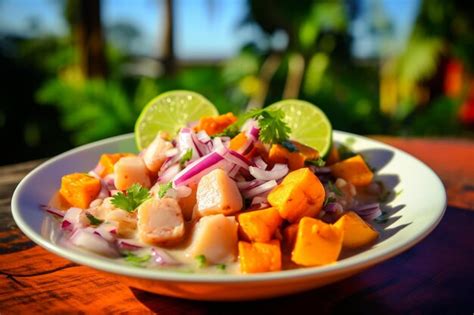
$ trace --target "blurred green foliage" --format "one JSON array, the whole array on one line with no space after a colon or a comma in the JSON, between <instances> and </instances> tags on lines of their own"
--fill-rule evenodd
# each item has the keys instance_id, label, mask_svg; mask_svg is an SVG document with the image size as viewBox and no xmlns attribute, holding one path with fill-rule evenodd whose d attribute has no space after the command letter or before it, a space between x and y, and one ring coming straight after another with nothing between
<instances>
[{"instance_id":1,"label":"blurred green foliage","mask_svg":"<svg viewBox=\"0 0 474 315\"><path fill-rule=\"evenodd\" d=\"M354 15L349 4L357 2L302 0L297 2L260 0L248 0L249 12L241 24L254 26L261 30L261 36L243 46L238 55L226 61L205 65L199 64L181 65L174 74L161 73L158 77L137 76L124 70L132 61L116 46L107 42L105 53L109 70L105 79L86 79L79 69L80 55L72 36L33 38L20 41L12 57L0 59L1 65L12 66L12 77L5 90L22 83L26 95L6 97L6 102L24 103L25 112L7 112L17 123L2 123L5 113L0 112L0 126L13 133L21 133L21 140L17 143L31 149L17 149L17 157L10 156L8 160L30 159L34 156L49 156L70 147L115 135L133 131L134 123L144 105L157 94L174 89L187 89L197 91L211 100L221 113L229 112L240 113L260 98L264 107L288 95L309 101L320 107L328 116L334 128L362 134L427 135L454 135L473 136L472 129L459 122L459 111L468 94L466 88L457 96L447 96L443 91L443 62L455 58L465 66L465 72L473 71L472 56L474 49L472 20L468 13L470 6L464 2L423 1L411 36L402 54L378 60L358 61L351 57L351 38L348 29ZM385 101L384 86L386 82L389 89L394 86L393 97ZM282 33L286 34L286 45L277 40ZM122 32L134 33L122 25ZM38 108L33 106L36 102L45 106ZM68 6L64 12L72 12Z\"/></svg>"}]
</instances>

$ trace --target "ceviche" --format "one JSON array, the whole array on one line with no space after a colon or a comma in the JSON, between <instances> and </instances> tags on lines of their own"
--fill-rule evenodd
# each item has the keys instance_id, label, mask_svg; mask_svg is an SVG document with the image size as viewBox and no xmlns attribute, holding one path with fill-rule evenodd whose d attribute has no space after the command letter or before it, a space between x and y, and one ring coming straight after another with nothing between
<instances>
[{"instance_id":1,"label":"ceviche","mask_svg":"<svg viewBox=\"0 0 474 315\"><path fill-rule=\"evenodd\" d=\"M139 267L168 269L191 272L256 273L330 264L336 262L344 250L371 246L380 235L370 222L382 214L378 201L384 187L374 179L374 173L362 156L351 151L347 145L332 144L332 127L323 113L312 104L295 100L287 108L285 104L252 110L238 117L230 113L219 115L205 115L196 120L186 121L174 132L153 125L153 119L140 119L141 134L137 140L141 152L112 152L101 155L94 169L63 175L57 194L44 209L58 218L63 241L96 254ZM145 109L150 113L158 109L173 112L173 102L155 103ZM302 141L305 129L310 130L325 130L310 141ZM315 122L312 126L306 125L305 118Z\"/></svg>"}]
</instances>

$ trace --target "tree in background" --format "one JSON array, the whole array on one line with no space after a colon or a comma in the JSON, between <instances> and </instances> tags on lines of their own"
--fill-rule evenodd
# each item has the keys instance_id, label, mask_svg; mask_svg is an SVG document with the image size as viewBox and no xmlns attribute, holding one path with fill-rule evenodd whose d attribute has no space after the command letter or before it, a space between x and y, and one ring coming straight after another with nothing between
<instances>
[{"instance_id":1,"label":"tree in background","mask_svg":"<svg viewBox=\"0 0 474 315\"><path fill-rule=\"evenodd\" d=\"M105 49L103 31L101 20L101 4L100 0L89 0L85 1L77 0L68 0L65 6L65 17L69 24L73 39L78 48L80 57L80 67L83 75L87 78L102 78L106 77L107 71L107 66L105 56Z\"/></svg>"},{"instance_id":2,"label":"tree in background","mask_svg":"<svg viewBox=\"0 0 474 315\"><path fill-rule=\"evenodd\" d=\"M406 47L401 55L385 60L381 72L381 110L407 126L406 130L411 133L420 134L430 134L461 133L466 132L459 122L459 118L467 124L474 124L474 93L473 89L474 53L474 28L472 16L474 9L472 2L457 0L453 1L425 0L421 4L419 13Z\"/></svg>"}]
</instances>

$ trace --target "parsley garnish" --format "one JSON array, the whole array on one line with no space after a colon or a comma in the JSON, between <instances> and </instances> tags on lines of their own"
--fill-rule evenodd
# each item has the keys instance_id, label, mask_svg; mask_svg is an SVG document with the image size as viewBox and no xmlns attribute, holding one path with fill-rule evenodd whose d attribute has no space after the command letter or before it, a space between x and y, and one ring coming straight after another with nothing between
<instances>
[{"instance_id":1,"label":"parsley garnish","mask_svg":"<svg viewBox=\"0 0 474 315\"><path fill-rule=\"evenodd\" d=\"M253 109L244 115L244 120L251 118L256 119L259 125L260 129L260 135L259 137L262 142L269 144L283 143L289 139L289 134L291 130L287 124L283 120L285 116L283 111L280 109Z\"/></svg>"},{"instance_id":2,"label":"parsley garnish","mask_svg":"<svg viewBox=\"0 0 474 315\"><path fill-rule=\"evenodd\" d=\"M151 256L150 254L142 256L139 256L130 252L126 252L125 255L126 255L124 259L128 262L135 266L142 266L142 264L147 262L150 260Z\"/></svg>"},{"instance_id":3,"label":"parsley garnish","mask_svg":"<svg viewBox=\"0 0 474 315\"><path fill-rule=\"evenodd\" d=\"M331 181L328 181L328 187L330 191L335 193L338 196L343 196L343 194L341 190Z\"/></svg>"},{"instance_id":4,"label":"parsley garnish","mask_svg":"<svg viewBox=\"0 0 474 315\"><path fill-rule=\"evenodd\" d=\"M216 267L218 270L225 271L226 269L226 265L224 264L220 264L216 265Z\"/></svg>"},{"instance_id":5,"label":"parsley garnish","mask_svg":"<svg viewBox=\"0 0 474 315\"><path fill-rule=\"evenodd\" d=\"M179 162L181 168L184 168L186 162L187 162L191 159L193 154L193 150L191 148L187 150L186 151L181 158Z\"/></svg>"},{"instance_id":6,"label":"parsley garnish","mask_svg":"<svg viewBox=\"0 0 474 315\"><path fill-rule=\"evenodd\" d=\"M97 218L93 215L87 212L86 211L86 215L89 220L91 225L100 225L104 221Z\"/></svg>"},{"instance_id":7,"label":"parsley garnish","mask_svg":"<svg viewBox=\"0 0 474 315\"><path fill-rule=\"evenodd\" d=\"M160 184L158 194L159 197L162 198L164 197L168 190L172 188L172 183L170 182L166 184Z\"/></svg>"},{"instance_id":8,"label":"parsley garnish","mask_svg":"<svg viewBox=\"0 0 474 315\"><path fill-rule=\"evenodd\" d=\"M129 212L133 212L138 206L151 197L147 188L143 187L139 184L134 184L128 189L127 189L125 193L119 192L113 197L111 201L113 205L121 209Z\"/></svg>"},{"instance_id":9,"label":"parsley garnish","mask_svg":"<svg viewBox=\"0 0 474 315\"><path fill-rule=\"evenodd\" d=\"M206 255L200 255L195 257L198 267L201 268L205 267L207 264L207 260L205 256Z\"/></svg>"},{"instance_id":10,"label":"parsley garnish","mask_svg":"<svg viewBox=\"0 0 474 315\"><path fill-rule=\"evenodd\" d=\"M325 166L326 162L320 157L318 159L312 160L307 160L306 163L319 167L321 167Z\"/></svg>"}]
</instances>

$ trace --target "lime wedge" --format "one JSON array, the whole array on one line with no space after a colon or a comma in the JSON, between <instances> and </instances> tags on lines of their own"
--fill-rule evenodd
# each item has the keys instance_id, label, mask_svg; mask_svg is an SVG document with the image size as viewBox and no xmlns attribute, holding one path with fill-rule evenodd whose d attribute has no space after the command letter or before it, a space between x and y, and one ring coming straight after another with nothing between
<instances>
[{"instance_id":1,"label":"lime wedge","mask_svg":"<svg viewBox=\"0 0 474 315\"><path fill-rule=\"evenodd\" d=\"M324 158L328 153L332 144L332 127L330 122L322 110L316 106L306 101L291 99L287 99L275 103L269 106L269 108L280 108L285 114L285 121L291 129L290 139L294 140L309 146L319 151L320 155Z\"/></svg>"},{"instance_id":2,"label":"lime wedge","mask_svg":"<svg viewBox=\"0 0 474 315\"><path fill-rule=\"evenodd\" d=\"M137 147L141 150L147 147L153 140L156 136L158 132L163 131L169 132L173 136L183 127L188 123L199 120L202 116L215 116L219 113L212 103L203 96L195 92L184 90L176 90L163 93L154 98L145 106L135 124L135 138Z\"/></svg>"}]
</instances>

